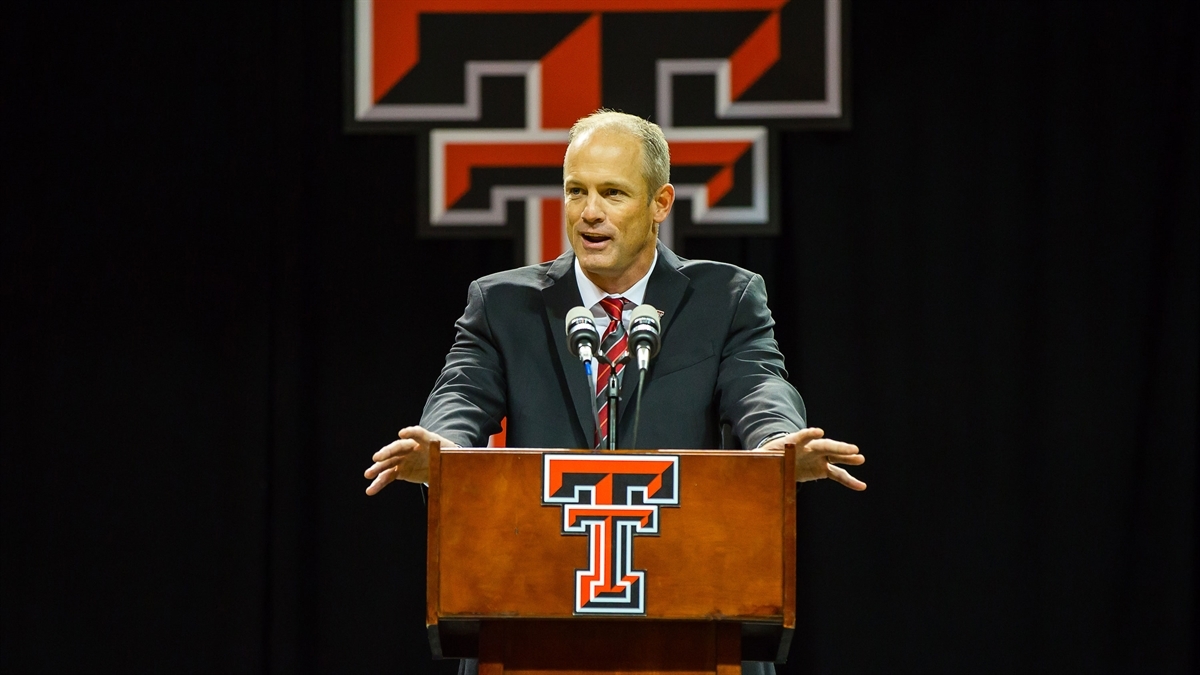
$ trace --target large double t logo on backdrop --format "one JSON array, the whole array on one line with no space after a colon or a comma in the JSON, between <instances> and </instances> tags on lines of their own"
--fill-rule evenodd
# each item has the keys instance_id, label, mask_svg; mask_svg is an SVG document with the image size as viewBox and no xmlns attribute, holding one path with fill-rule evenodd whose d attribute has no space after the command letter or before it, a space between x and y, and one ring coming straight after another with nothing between
<instances>
[{"instance_id":1,"label":"large double t logo on backdrop","mask_svg":"<svg viewBox=\"0 0 1200 675\"><path fill-rule=\"evenodd\" d=\"M646 572L634 568L634 536L653 536L659 533L661 506L679 506L678 456L623 455L543 455L543 504L562 506L562 535L588 535L588 566L575 572L575 614L646 614Z\"/></svg>"},{"instance_id":2,"label":"large double t logo on backdrop","mask_svg":"<svg viewBox=\"0 0 1200 675\"><path fill-rule=\"evenodd\" d=\"M844 124L840 0L356 0L350 13L353 52L348 126L353 130L395 130L421 132L420 227L427 233L473 232L524 236L527 263L553 258L563 250L562 165L568 129L576 120L602 106L647 117L662 126L672 150L672 180L681 201L662 232L668 243L674 233L763 233L777 231L776 208L773 198L771 128L783 125Z\"/></svg>"}]
</instances>

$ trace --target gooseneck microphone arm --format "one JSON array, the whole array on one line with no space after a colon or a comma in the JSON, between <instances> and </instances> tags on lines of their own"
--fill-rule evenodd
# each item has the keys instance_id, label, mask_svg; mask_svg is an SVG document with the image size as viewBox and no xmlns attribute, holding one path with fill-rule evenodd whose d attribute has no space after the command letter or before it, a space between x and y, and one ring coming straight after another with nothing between
<instances>
[{"instance_id":1,"label":"gooseneck microphone arm","mask_svg":"<svg viewBox=\"0 0 1200 675\"><path fill-rule=\"evenodd\" d=\"M617 428L620 418L619 410L620 404L620 383L625 371L618 373L617 366L629 361L629 353L613 361L604 354L596 354L596 358L599 362L607 364L612 375L608 377L608 383L604 390L608 400L608 440L604 448L610 450L617 450ZM600 413L596 410L596 435L600 430ZM592 399L595 408L595 395Z\"/></svg>"},{"instance_id":2,"label":"gooseneck microphone arm","mask_svg":"<svg viewBox=\"0 0 1200 675\"><path fill-rule=\"evenodd\" d=\"M600 343L599 334L590 311L580 305L567 312L565 323L567 341L569 350L579 358L583 365L589 389L594 391L594 384L592 378L592 359L596 358L608 363L603 355L595 354ZM590 397L595 434L599 433L599 420L596 396Z\"/></svg>"},{"instance_id":3,"label":"gooseneck microphone arm","mask_svg":"<svg viewBox=\"0 0 1200 675\"><path fill-rule=\"evenodd\" d=\"M612 374L605 389L605 394L607 398L608 412L608 435L605 449L614 450L618 449L618 432L619 417L618 412L619 394L624 373L617 373L617 366L630 360L627 352L615 361L610 360L605 354L597 354L595 359L608 365ZM597 430L599 429L597 412Z\"/></svg>"},{"instance_id":4,"label":"gooseneck microphone arm","mask_svg":"<svg viewBox=\"0 0 1200 675\"><path fill-rule=\"evenodd\" d=\"M618 449L618 436L619 420L618 416L619 396L619 376L616 370L616 364L612 364L611 369L612 375L609 379L607 388L608 410L608 442L607 449L614 450Z\"/></svg>"},{"instance_id":5,"label":"gooseneck microphone arm","mask_svg":"<svg viewBox=\"0 0 1200 675\"><path fill-rule=\"evenodd\" d=\"M658 311L650 304L641 304L631 312L629 335L629 344L636 353L638 376L637 399L631 449L635 448L640 424L640 410L646 373L648 369L649 362L659 351L661 344L661 327Z\"/></svg>"}]
</instances>

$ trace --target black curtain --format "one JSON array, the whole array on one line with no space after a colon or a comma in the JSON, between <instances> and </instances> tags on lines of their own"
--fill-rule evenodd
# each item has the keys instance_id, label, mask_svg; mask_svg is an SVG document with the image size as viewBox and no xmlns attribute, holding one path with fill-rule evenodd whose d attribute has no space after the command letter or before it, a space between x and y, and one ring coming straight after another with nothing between
<instances>
[{"instance_id":1,"label":"black curtain","mask_svg":"<svg viewBox=\"0 0 1200 675\"><path fill-rule=\"evenodd\" d=\"M273 3L28 2L3 10L2 329L0 668L5 672L447 672L452 664L430 661L423 625L425 513L417 487L396 486L369 500L362 493L369 455L418 417L474 277L513 265L516 243L416 239L416 142L408 136L343 134L343 7L278 1ZM1197 13L1188 2L854 2L850 9L852 129L781 134L783 232L776 238L685 239L682 254L737 262L766 276L781 345L814 424L863 447L865 494L822 483L800 487L799 630L786 672L1195 672L1197 272L1200 267L1200 115Z\"/></svg>"}]
</instances>

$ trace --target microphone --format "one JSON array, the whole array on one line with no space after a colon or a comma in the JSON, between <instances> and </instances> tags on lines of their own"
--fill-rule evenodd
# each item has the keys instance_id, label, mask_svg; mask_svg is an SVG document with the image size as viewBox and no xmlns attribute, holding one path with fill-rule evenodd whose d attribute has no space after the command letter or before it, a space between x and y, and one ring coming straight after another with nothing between
<instances>
[{"instance_id":1,"label":"microphone","mask_svg":"<svg viewBox=\"0 0 1200 675\"><path fill-rule=\"evenodd\" d=\"M632 442L629 447L635 449L640 421L640 412L644 382L650 359L658 353L661 343L660 335L661 329L658 310L648 304L641 304L632 310L628 334L628 345L636 351L638 374L637 400Z\"/></svg>"},{"instance_id":2,"label":"microphone","mask_svg":"<svg viewBox=\"0 0 1200 675\"><path fill-rule=\"evenodd\" d=\"M599 334L590 311L579 305L568 312L566 318L566 331L568 344L571 352L577 354L578 358L589 366L593 355L593 351L599 344Z\"/></svg>"},{"instance_id":3,"label":"microphone","mask_svg":"<svg viewBox=\"0 0 1200 675\"><path fill-rule=\"evenodd\" d=\"M642 304L633 309L630 319L629 338L629 345L635 349L637 357L637 366L640 371L645 371L648 367L649 361L658 353L661 343L660 334L661 330L658 311L652 306L648 304Z\"/></svg>"}]
</instances>

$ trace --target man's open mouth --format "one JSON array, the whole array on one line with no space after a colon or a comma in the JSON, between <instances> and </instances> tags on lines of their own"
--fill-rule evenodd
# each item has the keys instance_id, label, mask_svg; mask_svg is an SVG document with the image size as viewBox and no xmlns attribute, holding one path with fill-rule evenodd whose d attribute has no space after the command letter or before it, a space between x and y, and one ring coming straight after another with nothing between
<instances>
[{"instance_id":1,"label":"man's open mouth","mask_svg":"<svg viewBox=\"0 0 1200 675\"><path fill-rule=\"evenodd\" d=\"M590 242L594 243L598 243L609 240L611 238L608 236L596 233L581 233L582 238Z\"/></svg>"}]
</instances>

